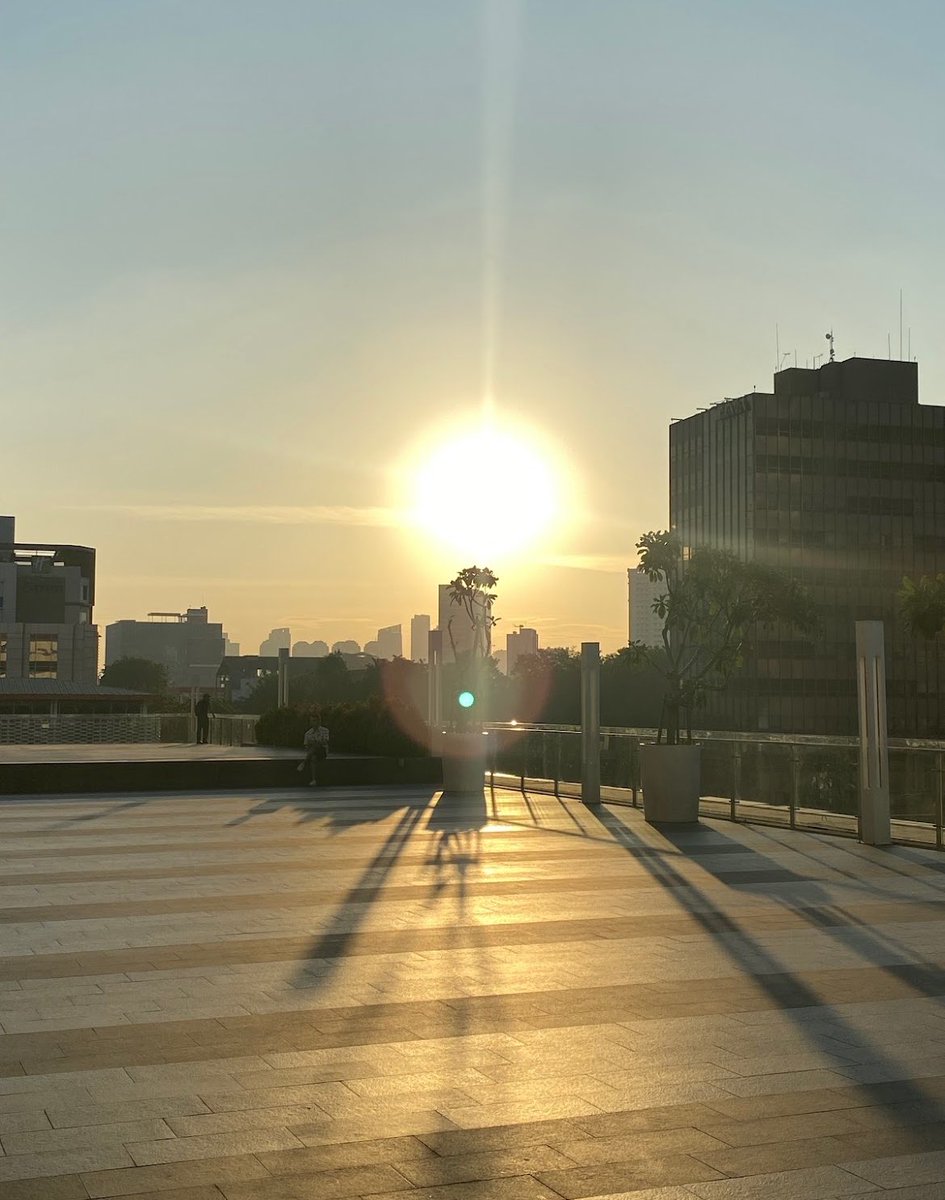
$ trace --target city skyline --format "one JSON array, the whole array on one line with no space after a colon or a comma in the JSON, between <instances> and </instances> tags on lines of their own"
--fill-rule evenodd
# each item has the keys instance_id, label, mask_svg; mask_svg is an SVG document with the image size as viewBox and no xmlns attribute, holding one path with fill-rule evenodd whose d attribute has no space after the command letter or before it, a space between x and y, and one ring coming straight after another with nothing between
<instances>
[{"instance_id":1,"label":"city skyline","mask_svg":"<svg viewBox=\"0 0 945 1200\"><path fill-rule=\"evenodd\" d=\"M7 5L3 20L0 127L9 185L3 198L5 439L28 448L43 428L42 455L16 453L5 464L6 504L26 539L46 536L98 548L99 626L151 610L206 604L245 648L282 625L304 640L368 639L391 618L427 610L436 584L483 555L461 552L445 529L411 511L425 466L491 421L470 478L432 475L468 534L468 508L490 495L498 513L483 533L500 547L484 559L500 578L498 611L537 629L546 647L599 639L605 652L626 643L626 577L640 533L668 524L666 425L720 399L767 385L777 352L802 365L827 352L825 332L836 333L838 357L918 355L922 402L945 402L945 355L934 339L945 296L938 274L937 127L943 88L934 55L945 18L936 6L916 3L905 21L875 5L795 6L790 26L763 5L678 3L641 12L628 6L360 1L346 6L285 0L271 12L210 2L195 8L162 0L150 6ZM502 550L524 516L535 517L533 541ZM550 477L558 493L525 510ZM525 450L536 452L526 487L519 478Z\"/></svg>"}]
</instances>

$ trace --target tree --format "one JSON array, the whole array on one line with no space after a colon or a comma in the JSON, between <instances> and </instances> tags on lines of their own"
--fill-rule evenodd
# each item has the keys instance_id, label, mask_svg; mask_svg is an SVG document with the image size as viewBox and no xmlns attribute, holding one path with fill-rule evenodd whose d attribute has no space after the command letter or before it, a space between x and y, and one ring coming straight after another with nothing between
<instances>
[{"instance_id":1,"label":"tree","mask_svg":"<svg viewBox=\"0 0 945 1200\"><path fill-rule=\"evenodd\" d=\"M144 658L126 657L107 665L100 679L100 685L143 692L153 695L160 695L166 692L168 685L167 672L162 664Z\"/></svg>"},{"instance_id":2,"label":"tree","mask_svg":"<svg viewBox=\"0 0 945 1200\"><path fill-rule=\"evenodd\" d=\"M656 648L633 642L630 648L634 661L655 667L663 677L664 689L658 742L665 729L668 744L680 742L681 719L701 703L708 691L722 689L741 661L755 629L781 624L808 633L817 625L816 609L810 597L794 577L757 563L746 562L725 551L698 546L686 555L676 534L664 530L644 534L636 544L640 559L638 569L650 579L665 585L665 591L654 600L653 610L663 621L662 646Z\"/></svg>"},{"instance_id":3,"label":"tree","mask_svg":"<svg viewBox=\"0 0 945 1200\"><path fill-rule=\"evenodd\" d=\"M495 588L499 578L488 568L474 565L460 570L450 584L450 604L459 610L447 620L447 633L455 665L446 672L447 688L455 694L458 706L455 716L460 726L467 726L472 716L472 708L483 703L492 672L487 665L491 660L492 630L497 621L492 612L497 596Z\"/></svg>"},{"instance_id":4,"label":"tree","mask_svg":"<svg viewBox=\"0 0 945 1200\"><path fill-rule=\"evenodd\" d=\"M515 710L512 714L520 721L560 724L580 724L580 655L570 647L540 648L536 653L519 656L514 665L510 681Z\"/></svg>"},{"instance_id":5,"label":"tree","mask_svg":"<svg viewBox=\"0 0 945 1200\"><path fill-rule=\"evenodd\" d=\"M460 662L465 656L468 660L488 658L491 654L492 629L498 620L491 613L497 596L494 589L499 580L489 568L480 568L474 565L460 571L449 585L451 604L458 606L464 617L458 619L452 615L446 624L454 659ZM454 629L454 620L458 629L465 629L467 621L471 631L472 641L468 649L458 650Z\"/></svg>"},{"instance_id":6,"label":"tree","mask_svg":"<svg viewBox=\"0 0 945 1200\"><path fill-rule=\"evenodd\" d=\"M905 577L896 596L909 633L931 639L945 628L945 575L939 574L933 577L924 576L917 580Z\"/></svg>"}]
</instances>

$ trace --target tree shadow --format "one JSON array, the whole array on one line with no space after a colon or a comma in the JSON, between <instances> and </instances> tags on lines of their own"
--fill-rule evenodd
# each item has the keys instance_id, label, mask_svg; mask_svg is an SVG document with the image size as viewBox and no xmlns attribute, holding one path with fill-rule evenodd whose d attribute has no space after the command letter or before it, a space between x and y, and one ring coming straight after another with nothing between
<instances>
[{"instance_id":1,"label":"tree shadow","mask_svg":"<svg viewBox=\"0 0 945 1200\"><path fill-rule=\"evenodd\" d=\"M814 987L784 965L733 917L718 910L711 897L690 878L682 874L669 856L637 856L642 866L656 881L672 888L672 893L723 954L773 1002L777 1011L795 1024L806 1040L817 1043L810 1030L807 1009L829 1008L826 1018L837 1041L861 1047L870 1057L862 1080L850 1075L851 1085L863 1090L875 1104L889 1108L895 1116L900 1104L920 1105L930 1121L945 1119L945 1101L908 1075L908 1069L869 1039L838 1011L838 1004L825 1003ZM846 925L826 922L815 915L819 908L837 908L822 889L758 852L735 841L714 827L700 825L676 830L664 826L658 830L678 855L690 855L695 847L735 845L758 860L758 872L777 874L777 882L806 882L809 898L815 902L810 909L790 904L776 894L765 892L766 899L779 903L828 936L842 941L872 965L909 986L920 997L942 994L942 966L920 959L914 964L883 964L877 951L897 948L914 961L916 952L885 938L885 943L855 920L856 932L848 937ZM602 807L595 813L599 822L627 850L638 837L612 813ZM728 887L737 881L737 874L712 867L710 850L698 865ZM907 1111L901 1116L904 1126L914 1124L915 1116ZM848 1069L861 1065L852 1058L841 1065ZM759 878L743 882L761 884Z\"/></svg>"},{"instance_id":2,"label":"tree shadow","mask_svg":"<svg viewBox=\"0 0 945 1200\"><path fill-rule=\"evenodd\" d=\"M467 874L481 859L481 831L489 822L490 818L483 791L469 794L442 793L432 811L425 828L435 835L433 852L425 862L435 870L434 892L437 896L451 883L458 884L461 911L465 909L468 896Z\"/></svg>"},{"instance_id":3,"label":"tree shadow","mask_svg":"<svg viewBox=\"0 0 945 1200\"><path fill-rule=\"evenodd\" d=\"M357 880L340 896L328 925L307 950L290 983L292 987L310 989L323 987L335 974L359 933L372 906L377 899L407 843L419 824L434 793L418 795L411 801L393 811L401 812L392 830L361 872ZM336 812L323 813L329 828L348 828L353 823ZM364 818L371 822L390 818L392 810L388 809L379 815ZM306 965L315 961L321 964L317 971Z\"/></svg>"}]
</instances>

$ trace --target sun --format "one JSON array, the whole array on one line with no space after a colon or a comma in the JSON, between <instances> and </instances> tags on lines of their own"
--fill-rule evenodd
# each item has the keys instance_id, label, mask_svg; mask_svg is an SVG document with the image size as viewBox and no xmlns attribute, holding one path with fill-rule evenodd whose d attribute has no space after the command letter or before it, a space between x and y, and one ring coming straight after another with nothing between
<instances>
[{"instance_id":1,"label":"sun","mask_svg":"<svg viewBox=\"0 0 945 1200\"><path fill-rule=\"evenodd\" d=\"M410 523L452 551L476 561L500 561L503 557L536 547L559 519L562 507L562 474L535 434L491 421L454 430L424 449L411 472Z\"/></svg>"}]
</instances>

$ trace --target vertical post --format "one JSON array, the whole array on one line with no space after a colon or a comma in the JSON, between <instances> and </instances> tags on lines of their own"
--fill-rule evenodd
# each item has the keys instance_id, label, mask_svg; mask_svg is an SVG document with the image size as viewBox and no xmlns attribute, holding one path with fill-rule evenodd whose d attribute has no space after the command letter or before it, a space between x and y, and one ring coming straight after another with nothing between
<instances>
[{"instance_id":1,"label":"vertical post","mask_svg":"<svg viewBox=\"0 0 945 1200\"><path fill-rule=\"evenodd\" d=\"M442 631L438 629L431 629L428 634L428 722L431 729L438 728L442 718L442 698L441 693L442 671L443 639Z\"/></svg>"},{"instance_id":2,"label":"vertical post","mask_svg":"<svg viewBox=\"0 0 945 1200\"><path fill-rule=\"evenodd\" d=\"M861 841L870 845L887 845L891 842L887 736L884 628L882 621L857 621L855 625L859 732L859 812Z\"/></svg>"},{"instance_id":3,"label":"vertical post","mask_svg":"<svg viewBox=\"0 0 945 1200\"><path fill-rule=\"evenodd\" d=\"M737 807L740 800L741 784L741 744L736 740L733 744L732 782L730 805L730 818L733 822L737 822Z\"/></svg>"},{"instance_id":4,"label":"vertical post","mask_svg":"<svg viewBox=\"0 0 945 1200\"><path fill-rule=\"evenodd\" d=\"M583 642L581 648L581 703L582 725L582 801L586 804L600 804L600 648L598 642Z\"/></svg>"},{"instance_id":5,"label":"vertical post","mask_svg":"<svg viewBox=\"0 0 945 1200\"><path fill-rule=\"evenodd\" d=\"M945 824L945 778L943 778L943 769L945 769L945 756L940 752L936 752L935 759L935 826L936 847L939 851L943 849L943 824Z\"/></svg>"},{"instance_id":6,"label":"vertical post","mask_svg":"<svg viewBox=\"0 0 945 1200\"><path fill-rule=\"evenodd\" d=\"M800 794L800 747L796 744L792 744L791 750L792 768L791 788L789 810L789 824L792 829L796 829L798 803Z\"/></svg>"},{"instance_id":7,"label":"vertical post","mask_svg":"<svg viewBox=\"0 0 945 1200\"><path fill-rule=\"evenodd\" d=\"M288 677L288 670L289 648L282 647L278 649L277 706L282 709L288 707L289 698Z\"/></svg>"},{"instance_id":8,"label":"vertical post","mask_svg":"<svg viewBox=\"0 0 945 1200\"><path fill-rule=\"evenodd\" d=\"M560 785L562 750L562 736L560 731L555 731L554 735L554 796L560 797Z\"/></svg>"}]
</instances>

